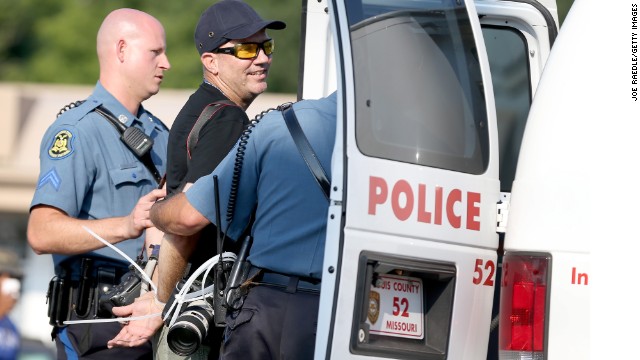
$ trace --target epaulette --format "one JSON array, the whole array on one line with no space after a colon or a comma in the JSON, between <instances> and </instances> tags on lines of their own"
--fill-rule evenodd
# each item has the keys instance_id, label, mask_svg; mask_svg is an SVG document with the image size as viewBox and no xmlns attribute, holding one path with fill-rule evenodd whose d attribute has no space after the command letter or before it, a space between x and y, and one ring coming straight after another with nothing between
<instances>
[{"instance_id":1,"label":"epaulette","mask_svg":"<svg viewBox=\"0 0 640 360\"><path fill-rule=\"evenodd\" d=\"M148 110L145 108L144 110L154 123L161 125L164 129L168 131L169 129L169 128L163 121Z\"/></svg>"},{"instance_id":2,"label":"epaulette","mask_svg":"<svg viewBox=\"0 0 640 360\"><path fill-rule=\"evenodd\" d=\"M100 102L94 101L79 100L79 101L72 102L64 106L57 114L56 118L60 118L63 114L68 118L64 121L76 120L76 121L81 119L86 115L101 105Z\"/></svg>"}]
</instances>

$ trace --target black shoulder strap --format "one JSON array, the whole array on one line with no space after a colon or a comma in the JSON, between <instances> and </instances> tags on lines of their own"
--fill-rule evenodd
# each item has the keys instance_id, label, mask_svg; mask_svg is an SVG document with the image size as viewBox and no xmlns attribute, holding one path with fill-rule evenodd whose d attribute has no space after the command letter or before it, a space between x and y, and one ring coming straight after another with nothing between
<instances>
[{"instance_id":1,"label":"black shoulder strap","mask_svg":"<svg viewBox=\"0 0 640 360\"><path fill-rule=\"evenodd\" d=\"M220 109L224 106L238 106L230 100L221 100L207 105L202 112L196 121L189 134L187 138L187 151L188 161L190 161L192 152L197 143L199 138L199 134L202 128L209 119Z\"/></svg>"},{"instance_id":2,"label":"black shoulder strap","mask_svg":"<svg viewBox=\"0 0 640 360\"><path fill-rule=\"evenodd\" d=\"M330 198L330 183L323 168L304 133L300 126L291 104L289 104L283 107L283 116L294 141L297 147L309 169L315 178L328 201Z\"/></svg>"},{"instance_id":3,"label":"black shoulder strap","mask_svg":"<svg viewBox=\"0 0 640 360\"><path fill-rule=\"evenodd\" d=\"M150 150L153 145L153 140L146 135L146 134L136 127L127 127L116 119L114 115L101 105L94 109L94 110L110 122L118 131L121 135L121 139L126 146L139 158L152 175L158 184L160 184L162 180L162 176L160 175L151 158Z\"/></svg>"}]
</instances>

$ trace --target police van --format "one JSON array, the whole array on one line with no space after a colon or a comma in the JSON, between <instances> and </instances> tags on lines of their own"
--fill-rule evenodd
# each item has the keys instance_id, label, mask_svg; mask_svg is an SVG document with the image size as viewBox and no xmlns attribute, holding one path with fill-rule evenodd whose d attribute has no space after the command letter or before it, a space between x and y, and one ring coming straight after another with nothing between
<instances>
[{"instance_id":1,"label":"police van","mask_svg":"<svg viewBox=\"0 0 640 360\"><path fill-rule=\"evenodd\" d=\"M304 2L301 83L298 98L318 98L338 89L338 125L332 164L332 183L315 355L315 359L475 359L496 358L509 359L588 358L589 327L584 315L589 303L580 301L588 290L589 270L588 249L577 239L566 241L568 227L560 231L540 217L556 215L569 209L559 205L559 190L549 191L557 183L580 191L573 172L556 160L576 153L557 154L572 145L562 124L539 120L528 114L559 29L555 0L316 0ZM550 304L552 295L567 296L574 308ZM546 147L558 141L566 148ZM569 99L568 94L555 93L556 98Z\"/></svg>"}]
</instances>

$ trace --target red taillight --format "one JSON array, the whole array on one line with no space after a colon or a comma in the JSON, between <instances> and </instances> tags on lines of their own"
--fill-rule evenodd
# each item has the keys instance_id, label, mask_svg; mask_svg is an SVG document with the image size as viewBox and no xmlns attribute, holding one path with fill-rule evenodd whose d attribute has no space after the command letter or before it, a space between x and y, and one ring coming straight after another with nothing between
<instances>
[{"instance_id":1,"label":"red taillight","mask_svg":"<svg viewBox=\"0 0 640 360\"><path fill-rule=\"evenodd\" d=\"M548 276L547 270L550 257L546 255L524 255L507 253L503 259L500 306L499 339L500 359L543 359L544 349L545 326Z\"/></svg>"}]
</instances>

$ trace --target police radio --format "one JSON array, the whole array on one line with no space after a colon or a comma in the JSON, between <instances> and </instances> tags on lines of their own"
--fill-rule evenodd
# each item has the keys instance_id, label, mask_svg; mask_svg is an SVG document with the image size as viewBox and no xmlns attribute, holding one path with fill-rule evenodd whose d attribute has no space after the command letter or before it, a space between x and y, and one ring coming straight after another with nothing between
<instances>
[{"instance_id":1,"label":"police radio","mask_svg":"<svg viewBox=\"0 0 640 360\"><path fill-rule=\"evenodd\" d=\"M127 148L134 153L135 156L140 159L154 177L157 183L161 183L162 179L151 158L150 153L154 143L153 139L147 135L140 129L134 126L128 127L123 124L108 110L101 105L100 105L93 110L109 121L121 135L120 138ZM57 115L58 117L64 112L81 105L85 100L79 100L64 106Z\"/></svg>"},{"instance_id":2,"label":"police radio","mask_svg":"<svg viewBox=\"0 0 640 360\"><path fill-rule=\"evenodd\" d=\"M128 127L123 124L115 118L115 116L102 106L98 106L95 111L107 119L118 131L121 135L121 141L139 158L141 158L149 152L154 144L153 140L140 129L134 126Z\"/></svg>"}]
</instances>

